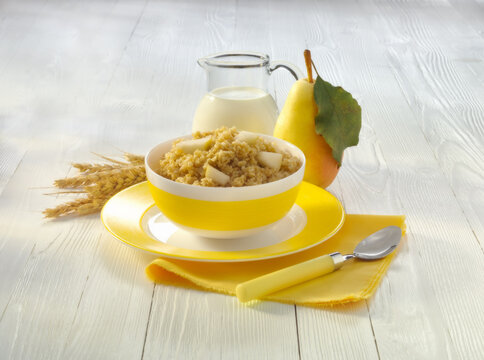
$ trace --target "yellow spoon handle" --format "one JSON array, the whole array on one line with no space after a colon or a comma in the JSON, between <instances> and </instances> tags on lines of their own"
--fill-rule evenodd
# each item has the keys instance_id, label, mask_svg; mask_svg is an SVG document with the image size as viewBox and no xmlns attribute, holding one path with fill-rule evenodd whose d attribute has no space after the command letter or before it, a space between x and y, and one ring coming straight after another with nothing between
<instances>
[{"instance_id":1,"label":"yellow spoon handle","mask_svg":"<svg viewBox=\"0 0 484 360\"><path fill-rule=\"evenodd\" d=\"M301 263L285 268L239 284L236 288L236 295L240 302L246 302L264 296L309 280L332 272L336 269L335 262L333 258L335 256L341 258L341 254L335 253L330 255L326 255Z\"/></svg>"}]
</instances>

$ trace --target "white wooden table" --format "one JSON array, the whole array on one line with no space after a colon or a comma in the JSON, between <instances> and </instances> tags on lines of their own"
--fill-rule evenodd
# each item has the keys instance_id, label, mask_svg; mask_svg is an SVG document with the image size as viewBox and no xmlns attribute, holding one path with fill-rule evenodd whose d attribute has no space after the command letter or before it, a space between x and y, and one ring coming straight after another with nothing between
<instances>
[{"instance_id":1,"label":"white wooden table","mask_svg":"<svg viewBox=\"0 0 484 360\"><path fill-rule=\"evenodd\" d=\"M483 359L484 355L484 6L483 0L410 1L186 1L125 0L83 1L11 1L0 1L0 359L156 359ZM156 286L145 278L144 268L153 257L121 245L105 232L97 216L50 222L42 219L41 210L59 203L59 199L42 195L54 179L68 175L70 161L93 160L89 152L116 154L123 150L141 154L154 144L190 131L193 112L205 89L205 73L195 64L198 57L218 51L240 49L265 52L303 67L302 51L308 46L323 77L350 90L363 106L363 123L360 145L346 152L343 168L330 190L342 200L348 213L407 214L408 237L374 297L369 302L330 309L318 309L265 302L253 308L241 307L233 297L166 286ZM272 84L281 107L293 80L286 72L275 72Z\"/></svg>"}]
</instances>

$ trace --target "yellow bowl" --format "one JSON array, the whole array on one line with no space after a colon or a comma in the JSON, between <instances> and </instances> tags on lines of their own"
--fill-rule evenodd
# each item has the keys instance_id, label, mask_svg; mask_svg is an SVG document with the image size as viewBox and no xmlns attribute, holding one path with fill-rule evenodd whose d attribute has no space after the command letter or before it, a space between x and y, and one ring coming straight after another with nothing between
<instances>
[{"instance_id":1,"label":"yellow bowl","mask_svg":"<svg viewBox=\"0 0 484 360\"><path fill-rule=\"evenodd\" d=\"M283 140L267 135L260 135L298 158L302 161L302 165L296 172L285 178L265 184L240 187L205 187L174 182L158 174L156 170L160 168L160 160L172 147L173 140L162 143L151 149L146 156L145 162L148 182L151 194L158 208L168 219L180 228L204 237L223 238L235 238L251 235L265 229L284 217L288 213L295 201L304 175L305 163L305 156L299 148ZM189 135L182 138L190 138Z\"/></svg>"}]
</instances>

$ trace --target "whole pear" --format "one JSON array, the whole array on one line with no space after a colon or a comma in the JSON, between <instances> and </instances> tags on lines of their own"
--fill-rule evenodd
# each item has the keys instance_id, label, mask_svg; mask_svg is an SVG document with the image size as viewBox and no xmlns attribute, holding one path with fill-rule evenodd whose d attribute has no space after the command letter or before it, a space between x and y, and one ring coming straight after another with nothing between
<instances>
[{"instance_id":1,"label":"whole pear","mask_svg":"<svg viewBox=\"0 0 484 360\"><path fill-rule=\"evenodd\" d=\"M309 82L308 79L300 79L294 83L288 95L285 103L276 123L273 136L286 140L300 148L304 153L306 157L306 167L304 176L304 180L321 187L325 188L331 184L335 178L339 169L337 161L333 157L332 150L323 137L316 132L315 127L315 117L318 113L318 109L314 99L314 83Z\"/></svg>"}]
</instances>

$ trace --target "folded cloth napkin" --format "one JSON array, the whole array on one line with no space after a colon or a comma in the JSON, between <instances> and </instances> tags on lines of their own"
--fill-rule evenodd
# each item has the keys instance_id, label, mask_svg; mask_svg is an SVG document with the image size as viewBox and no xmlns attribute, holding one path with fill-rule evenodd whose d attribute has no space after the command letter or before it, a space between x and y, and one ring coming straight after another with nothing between
<instances>
[{"instance_id":1,"label":"folded cloth napkin","mask_svg":"<svg viewBox=\"0 0 484 360\"><path fill-rule=\"evenodd\" d=\"M323 255L338 251L344 254L351 254L356 246L362 239L384 227L392 225L401 227L405 232L405 216L347 215L345 223L339 232L332 238L310 249L294 254L272 259L243 262L219 263L189 261L161 258L154 260L146 269L147 276L152 280L159 283L185 287L234 295L236 286L240 283L265 274ZM267 296L263 299L280 302L312 306L328 306L363 300L368 298L373 294L395 255L395 252L383 259L374 261L355 260L332 273L303 283Z\"/></svg>"}]
</instances>

